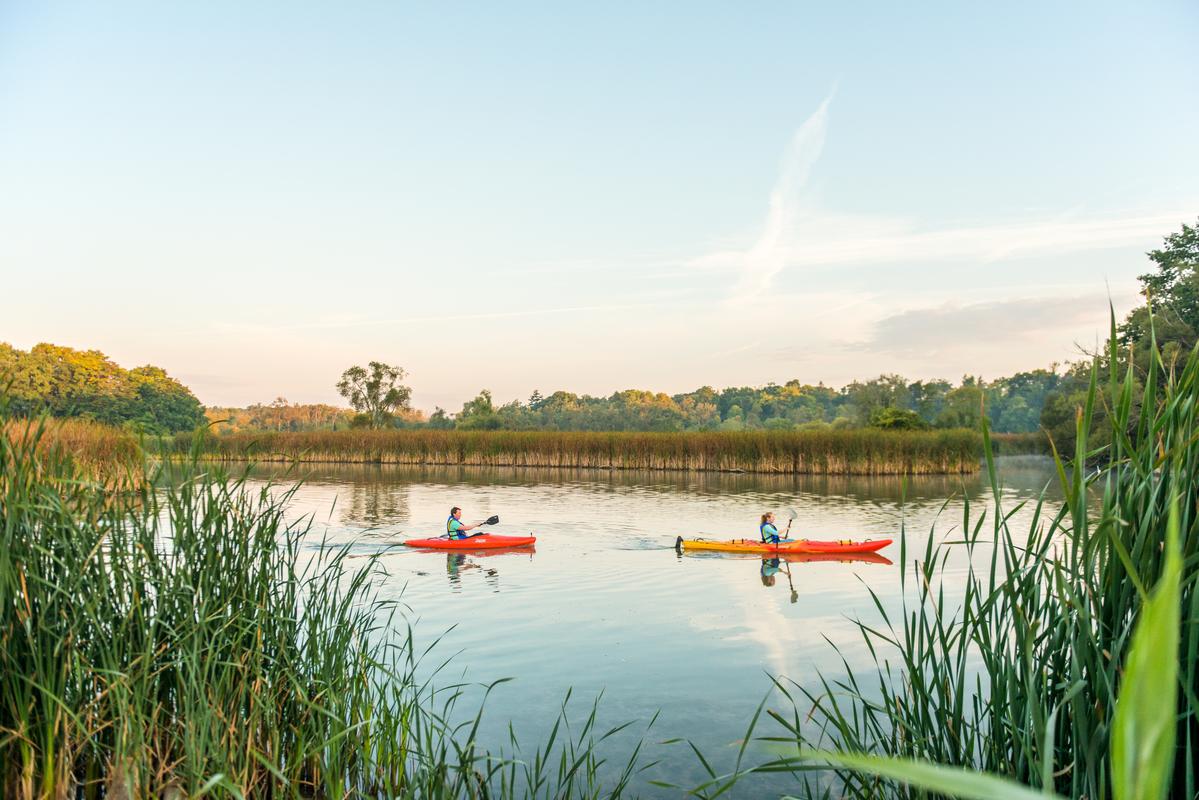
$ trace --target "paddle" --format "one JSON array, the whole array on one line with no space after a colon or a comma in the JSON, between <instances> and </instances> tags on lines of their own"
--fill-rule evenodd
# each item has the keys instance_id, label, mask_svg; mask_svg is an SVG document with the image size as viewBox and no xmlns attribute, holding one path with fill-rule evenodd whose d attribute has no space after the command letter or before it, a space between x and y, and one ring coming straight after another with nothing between
<instances>
[{"instance_id":1,"label":"paddle","mask_svg":"<svg viewBox=\"0 0 1199 800\"><path fill-rule=\"evenodd\" d=\"M791 594L790 595L790 602L793 604L797 602L798 598L798 593L795 589L792 581L792 577L789 564L784 558L783 562L786 567L786 573L788 577L788 581Z\"/></svg>"},{"instance_id":2,"label":"paddle","mask_svg":"<svg viewBox=\"0 0 1199 800\"><path fill-rule=\"evenodd\" d=\"M494 525L500 522L498 515L493 515L484 521L479 523L480 526L485 525ZM486 531L469 535L467 538L472 538L476 536L487 535Z\"/></svg>"},{"instance_id":3,"label":"paddle","mask_svg":"<svg viewBox=\"0 0 1199 800\"><path fill-rule=\"evenodd\" d=\"M788 538L792 522L799 516L796 510L792 508L788 508L789 518L788 524L786 530L781 538L785 539Z\"/></svg>"}]
</instances>

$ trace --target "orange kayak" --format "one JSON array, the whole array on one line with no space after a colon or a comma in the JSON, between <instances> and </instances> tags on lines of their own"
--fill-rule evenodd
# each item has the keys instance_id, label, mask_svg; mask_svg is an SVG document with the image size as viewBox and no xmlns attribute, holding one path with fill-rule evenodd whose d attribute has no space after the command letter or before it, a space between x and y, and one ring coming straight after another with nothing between
<instances>
[{"instance_id":1,"label":"orange kayak","mask_svg":"<svg viewBox=\"0 0 1199 800\"><path fill-rule=\"evenodd\" d=\"M685 539L679 536L676 542L676 549L730 552L747 552L777 554L856 554L873 553L891 544L892 539L864 540L813 540L805 539L781 541L777 544L771 544L752 539L717 540L697 539Z\"/></svg>"},{"instance_id":2,"label":"orange kayak","mask_svg":"<svg viewBox=\"0 0 1199 800\"><path fill-rule=\"evenodd\" d=\"M408 539L402 543L410 547L443 550L479 550L532 546L536 541L536 536L508 536L489 534L483 534L462 539L450 539L443 537L439 537L420 539Z\"/></svg>"}]
</instances>

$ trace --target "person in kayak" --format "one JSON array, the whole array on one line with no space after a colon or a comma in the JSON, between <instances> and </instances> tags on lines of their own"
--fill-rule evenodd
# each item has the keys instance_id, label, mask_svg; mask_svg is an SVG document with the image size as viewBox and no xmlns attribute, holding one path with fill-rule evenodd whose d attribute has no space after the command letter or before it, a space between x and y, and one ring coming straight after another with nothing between
<instances>
[{"instance_id":1,"label":"person in kayak","mask_svg":"<svg viewBox=\"0 0 1199 800\"><path fill-rule=\"evenodd\" d=\"M465 532L478 527L484 523L464 524L461 520L462 508L455 506L450 509L450 515L447 519L446 526L446 532L447 538L454 539L463 539L468 538Z\"/></svg>"},{"instance_id":2,"label":"person in kayak","mask_svg":"<svg viewBox=\"0 0 1199 800\"><path fill-rule=\"evenodd\" d=\"M759 529L762 542L772 544L788 541L786 533L780 535L775 523L775 516L773 512L767 512L761 516Z\"/></svg>"}]
</instances>

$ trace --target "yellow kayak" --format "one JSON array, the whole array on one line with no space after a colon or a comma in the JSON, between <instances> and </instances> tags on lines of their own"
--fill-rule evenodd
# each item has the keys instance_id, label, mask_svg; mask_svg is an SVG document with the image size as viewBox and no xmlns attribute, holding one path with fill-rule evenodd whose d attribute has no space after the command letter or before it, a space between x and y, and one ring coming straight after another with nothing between
<instances>
[{"instance_id":1,"label":"yellow kayak","mask_svg":"<svg viewBox=\"0 0 1199 800\"><path fill-rule=\"evenodd\" d=\"M676 549L732 552L834 554L873 553L891 544L892 539L866 540L784 540L775 545L752 539L717 540L699 539L685 539L679 536L676 542Z\"/></svg>"}]
</instances>

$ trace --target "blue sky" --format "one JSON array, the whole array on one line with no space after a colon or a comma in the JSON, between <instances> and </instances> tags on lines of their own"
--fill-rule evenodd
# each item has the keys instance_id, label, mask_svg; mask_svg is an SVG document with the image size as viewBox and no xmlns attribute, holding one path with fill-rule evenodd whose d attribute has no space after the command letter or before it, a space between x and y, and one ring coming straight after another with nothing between
<instances>
[{"instance_id":1,"label":"blue sky","mask_svg":"<svg viewBox=\"0 0 1199 800\"><path fill-rule=\"evenodd\" d=\"M408 368L417 406L454 408L485 386L501 400L559 388L603 394L632 386L666 391L798 379L835 385L892 371L916 378L1002 375L1072 358L1105 330L1109 296L1120 314L1132 306L1146 251L1199 214L1199 7L1194 2L1009 4L759 3L731 4L71 3L0 3L0 289L6 296L0 338L23 348L41 341L101 349L126 366L155 362L184 380L208 404L337 400L333 386L344 367L376 358Z\"/></svg>"}]
</instances>

